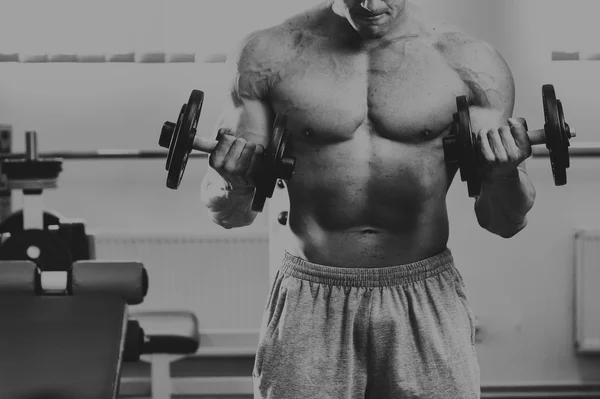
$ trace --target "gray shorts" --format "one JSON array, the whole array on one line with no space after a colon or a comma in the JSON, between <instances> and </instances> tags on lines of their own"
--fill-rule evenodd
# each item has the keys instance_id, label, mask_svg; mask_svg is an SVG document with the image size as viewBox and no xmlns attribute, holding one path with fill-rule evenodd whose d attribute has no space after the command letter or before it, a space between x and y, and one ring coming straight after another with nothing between
<instances>
[{"instance_id":1,"label":"gray shorts","mask_svg":"<svg viewBox=\"0 0 600 399\"><path fill-rule=\"evenodd\" d=\"M308 262L287 253L273 283L264 314L253 373L255 398L292 399L385 399L390 398L467 399L480 397L480 376L474 341L475 330L473 312L468 302L462 277L454 265L450 249L438 255L415 263L391 267L372 269L329 267Z\"/></svg>"}]
</instances>

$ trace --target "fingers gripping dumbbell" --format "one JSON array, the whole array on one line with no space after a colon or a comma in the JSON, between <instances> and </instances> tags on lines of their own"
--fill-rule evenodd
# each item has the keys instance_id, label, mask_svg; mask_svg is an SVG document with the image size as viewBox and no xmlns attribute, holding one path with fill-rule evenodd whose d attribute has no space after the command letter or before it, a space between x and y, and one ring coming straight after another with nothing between
<instances>
[{"instance_id":1,"label":"fingers gripping dumbbell","mask_svg":"<svg viewBox=\"0 0 600 399\"><path fill-rule=\"evenodd\" d=\"M215 149L218 141L196 137L196 130L204 99L203 91L193 90L187 103L182 106L177 123L166 121L162 128L159 141L159 146L169 149L166 163L167 177L167 188L178 189L184 173L189 155L194 150L209 153ZM263 158L255 180L256 187L252 203L252 210L258 212L263 210L266 199L272 197L277 180L281 179L286 181L290 180L294 172L295 159L284 154L290 133L286 128L287 122L285 115L279 114L275 119L270 140L263 154Z\"/></svg>"},{"instance_id":2,"label":"fingers gripping dumbbell","mask_svg":"<svg viewBox=\"0 0 600 399\"><path fill-rule=\"evenodd\" d=\"M567 183L566 170L570 166L569 151L570 139L576 137L576 132L565 122L563 109L561 101L557 99L553 85L544 85L542 89L542 97L545 120L544 128L527 132L531 145L540 145L545 144L550 153L551 167L556 187ZM451 133L443 139L443 143L446 163L458 166L460 172L461 180L467 183L469 197L477 197L481 191L481 179L480 156L476 144L476 135L471 129L468 98L464 96L456 97L457 105L457 111L454 115L454 121ZM524 119L520 119L527 130L527 125Z\"/></svg>"}]
</instances>

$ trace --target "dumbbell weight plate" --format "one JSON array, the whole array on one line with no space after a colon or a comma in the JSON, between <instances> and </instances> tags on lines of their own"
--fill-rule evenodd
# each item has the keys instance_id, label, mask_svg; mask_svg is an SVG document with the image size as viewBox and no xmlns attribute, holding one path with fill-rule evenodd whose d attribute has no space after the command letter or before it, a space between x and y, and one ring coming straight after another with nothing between
<instances>
[{"instance_id":1,"label":"dumbbell weight plate","mask_svg":"<svg viewBox=\"0 0 600 399\"><path fill-rule=\"evenodd\" d=\"M264 154L264 161L261 168L261 172L256 176L256 188L252 204L252 210L256 212L262 212L266 199L272 197L278 179L288 180L292 177L295 164L295 159L289 157L285 157L285 152L289 137L289 131L287 128L287 117L283 114L277 114L274 122L270 139Z\"/></svg>"},{"instance_id":2,"label":"dumbbell weight plate","mask_svg":"<svg viewBox=\"0 0 600 399\"><path fill-rule=\"evenodd\" d=\"M193 90L187 103L183 105L176 125L174 126L165 124L161 133L161 142L165 137L171 128L173 129L168 152L166 168L168 172L167 179L167 187L176 190L179 186L184 173L189 155L192 149L192 144L196 135L196 129L203 105L204 93L199 90Z\"/></svg>"},{"instance_id":3,"label":"dumbbell weight plate","mask_svg":"<svg viewBox=\"0 0 600 399\"><path fill-rule=\"evenodd\" d=\"M460 170L461 180L467 183L469 197L474 197L480 194L481 188L481 179L477 165L478 152L475 143L475 136L472 131L468 100L468 96L459 96L456 98L457 106L457 112L454 117L456 126L457 140L459 146L460 166Z\"/></svg>"},{"instance_id":4,"label":"dumbbell weight plate","mask_svg":"<svg viewBox=\"0 0 600 399\"><path fill-rule=\"evenodd\" d=\"M460 96L456 98L457 112L453 114L453 121L450 134L443 138L443 148L446 163L458 168L462 182L467 182L468 192L470 197L474 197L480 194L481 188L481 178L477 166L477 153L475 143L475 137L471 129L471 121L467 96Z\"/></svg>"},{"instance_id":5,"label":"dumbbell weight plate","mask_svg":"<svg viewBox=\"0 0 600 399\"><path fill-rule=\"evenodd\" d=\"M49 179L57 179L62 169L62 159L40 159L32 161L25 159L6 159L2 161L2 173L5 174L8 180L21 180L38 179L42 180Z\"/></svg>"},{"instance_id":6,"label":"dumbbell weight plate","mask_svg":"<svg viewBox=\"0 0 600 399\"><path fill-rule=\"evenodd\" d=\"M570 163L568 150L570 134L568 125L564 122L564 116L561 103L556 98L555 92L552 85L544 85L542 89L543 105L545 120L546 146L549 151L552 172L556 186L561 186L567 183L566 169L568 168Z\"/></svg>"},{"instance_id":7,"label":"dumbbell weight plate","mask_svg":"<svg viewBox=\"0 0 600 399\"><path fill-rule=\"evenodd\" d=\"M187 106L187 104L183 104L177 119L177 123L165 122L162 128L159 141L159 145L163 147L168 149L165 166L165 170L169 172L171 161L173 157L174 148L174 141L176 128L180 125Z\"/></svg>"},{"instance_id":8,"label":"dumbbell weight plate","mask_svg":"<svg viewBox=\"0 0 600 399\"><path fill-rule=\"evenodd\" d=\"M563 133L566 144L563 148L563 154L565 158L566 168L570 168L570 159L568 147L570 147L570 141L571 135L570 137L571 132L570 127L565 121L564 117L564 113L561 101L557 100L558 113L559 117L559 122L560 126L562 126L561 130Z\"/></svg>"}]
</instances>

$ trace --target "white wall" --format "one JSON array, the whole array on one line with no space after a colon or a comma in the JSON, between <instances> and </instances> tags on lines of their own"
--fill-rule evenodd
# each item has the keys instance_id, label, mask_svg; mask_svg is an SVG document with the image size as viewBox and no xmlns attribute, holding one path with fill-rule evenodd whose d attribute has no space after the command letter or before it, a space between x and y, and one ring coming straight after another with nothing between
<instances>
[{"instance_id":1,"label":"white wall","mask_svg":"<svg viewBox=\"0 0 600 399\"><path fill-rule=\"evenodd\" d=\"M597 160L573 159L567 187L554 188L547 159L532 159L528 167L538 193L537 202L530 215L528 228L512 240L503 240L482 231L476 223L465 186L457 182L448 197L451 220L451 247L469 288L471 303L481 322L483 342L478 346L484 383L600 381L600 363L596 358L582 359L573 355L573 265L572 230L582 225L599 226L600 216L596 206L600 194ZM174 118L193 87L204 90L207 97L199 128L210 129L217 117L222 78L220 64L141 65L87 64L0 64L0 123L12 123L18 135L28 128L40 131L40 150L90 149L108 147L154 149L163 120ZM600 63L550 63L550 50L594 41L588 30L597 30L595 0L552 1L548 0L421 0L434 15L451 20L471 34L491 42L501 51L513 69L517 88L516 114L527 117L531 127L542 125L541 84L552 82L564 103L568 122L578 129L580 141L600 141L596 128L597 102ZM92 15L103 15L100 23L58 6L42 9L22 0L23 8L7 8L15 12L0 29L0 50L8 51L19 43L34 52L44 45L68 48L121 49L155 49L163 46L208 51L233 40L237 33L275 20L286 12L313 2L277 1L262 2L234 1L203 2L199 1L137 2L134 8L124 9L123 2L98 2ZM70 217L85 217L91 228L170 230L215 229L198 202L198 185L207 165L204 160L191 160L179 191L165 189L165 172L161 161L130 161L66 162L59 189L46 193L46 204ZM250 229L278 228L262 215ZM247 16L245 22L233 17L230 24L221 21L234 12ZM113 39L103 42L94 32L104 32ZM61 10L63 22L53 24ZM63 29L71 23L74 29L66 34Z\"/></svg>"}]
</instances>

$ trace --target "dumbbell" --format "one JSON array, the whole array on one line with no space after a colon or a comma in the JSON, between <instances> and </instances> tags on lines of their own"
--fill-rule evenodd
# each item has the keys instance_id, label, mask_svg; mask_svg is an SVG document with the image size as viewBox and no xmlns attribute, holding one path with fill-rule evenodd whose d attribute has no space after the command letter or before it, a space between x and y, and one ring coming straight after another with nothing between
<instances>
[{"instance_id":1,"label":"dumbbell","mask_svg":"<svg viewBox=\"0 0 600 399\"><path fill-rule=\"evenodd\" d=\"M217 145L217 141L196 136L196 130L204 99L204 93L199 90L193 90L187 103L182 106L177 123L168 121L163 124L159 141L161 147L169 149L166 162L167 178L167 187L171 189L177 189L181 182L186 166L189 155L192 150L211 153ZM276 183L278 179L287 181L292 178L295 166L295 158L286 155L285 151L289 136L286 115L278 114L275 119L270 140L263 154L263 158L255 179L256 187L252 202L252 210L258 212L263 210L266 199L272 197Z\"/></svg>"},{"instance_id":2,"label":"dumbbell","mask_svg":"<svg viewBox=\"0 0 600 399\"><path fill-rule=\"evenodd\" d=\"M544 129L526 131L532 146L545 144L549 151L552 171L554 180L556 186L561 186L567 184L566 170L570 165L569 153L570 139L576 137L576 131L565 122L563 109L561 101L557 99L553 85L547 84L542 87L542 98L545 120ZM446 162L451 165L456 165L460 170L461 180L467 183L469 197L475 197L480 195L482 182L481 177L480 154L476 145L476 135L472 132L468 96L460 96L456 98L457 111L453 116L454 120L450 134L443 139L443 144ZM520 119L527 130L527 125L524 119Z\"/></svg>"}]
</instances>

